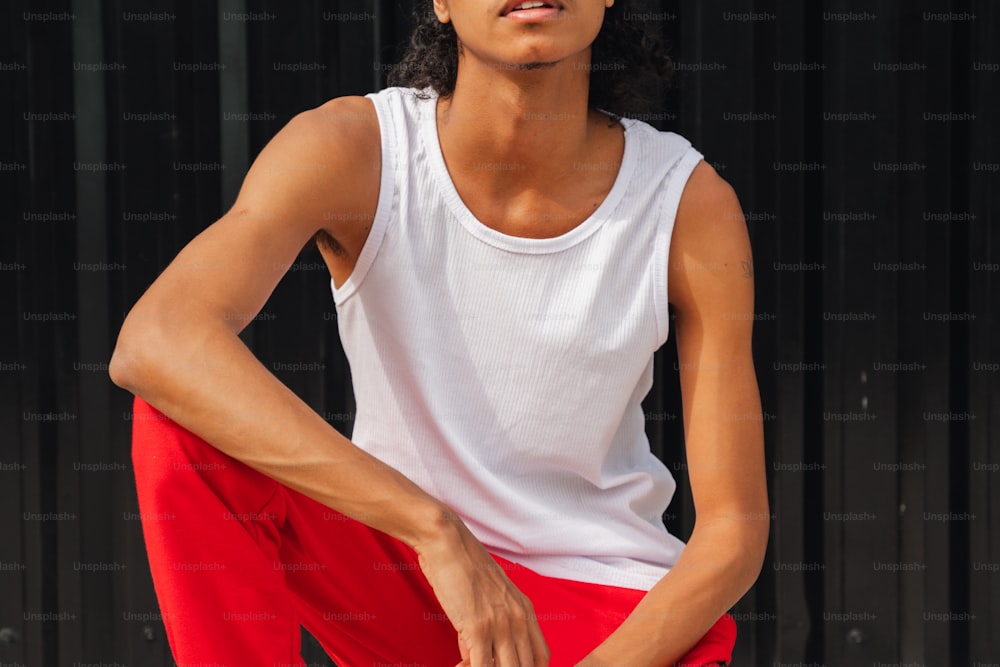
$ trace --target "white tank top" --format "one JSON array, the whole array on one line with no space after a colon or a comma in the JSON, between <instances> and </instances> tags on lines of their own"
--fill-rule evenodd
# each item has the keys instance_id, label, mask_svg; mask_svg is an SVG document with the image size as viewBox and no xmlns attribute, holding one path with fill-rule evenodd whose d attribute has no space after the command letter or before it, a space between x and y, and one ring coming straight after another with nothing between
<instances>
[{"instance_id":1,"label":"white tank top","mask_svg":"<svg viewBox=\"0 0 1000 667\"><path fill-rule=\"evenodd\" d=\"M667 532L661 519L676 487L670 471L650 451L641 401L652 386L654 352L668 337L667 266L672 227L685 182L702 157L684 137L625 119L625 149L618 177L605 200L582 224L555 238L533 239L510 236L483 225L463 204L446 169L436 130L436 95L421 100L412 89L390 88L367 96L374 102L381 132L382 170L376 216L352 274L333 294L342 342L350 364L357 408L352 441L455 509L488 550L547 576L648 590L671 568L685 544Z\"/></svg>"}]
</instances>

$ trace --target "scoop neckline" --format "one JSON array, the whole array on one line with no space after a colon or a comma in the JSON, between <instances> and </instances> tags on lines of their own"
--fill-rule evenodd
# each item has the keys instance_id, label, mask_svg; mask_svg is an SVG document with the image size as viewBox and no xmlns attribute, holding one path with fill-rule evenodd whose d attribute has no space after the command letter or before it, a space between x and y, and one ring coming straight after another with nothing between
<instances>
[{"instance_id":1,"label":"scoop neckline","mask_svg":"<svg viewBox=\"0 0 1000 667\"><path fill-rule=\"evenodd\" d=\"M610 216L620 203L634 170L635 156L635 144L630 139L632 123L626 123L624 118L617 121L623 126L624 142L623 155L614 183L601 203L588 217L571 229L555 237L533 238L510 235L488 226L477 218L466 205L459 194L445 163L436 121L437 94L422 100L420 119L422 133L431 171L450 210L464 228L478 239L496 247L509 251L535 254L557 252L572 247L594 233Z\"/></svg>"}]
</instances>

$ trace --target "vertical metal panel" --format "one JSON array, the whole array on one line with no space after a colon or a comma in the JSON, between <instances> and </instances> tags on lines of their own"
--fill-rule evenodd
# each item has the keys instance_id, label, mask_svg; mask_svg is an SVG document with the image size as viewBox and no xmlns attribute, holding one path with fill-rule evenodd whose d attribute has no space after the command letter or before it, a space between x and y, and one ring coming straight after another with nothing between
<instances>
[{"instance_id":1,"label":"vertical metal panel","mask_svg":"<svg viewBox=\"0 0 1000 667\"><path fill-rule=\"evenodd\" d=\"M949 522L929 518L950 511L950 491L955 470L953 455L966 444L952 439L948 421L937 418L950 414L956 399L951 378L956 360L954 356L954 324L931 318L956 310L953 269L950 256L957 229L954 225L924 221L924 238L927 268L922 300L913 303L912 310L902 313L904 330L919 335L923 342L923 355L935 361L927 363L928 383L923 393L901 416L904 423L921 424L924 432L923 445L929 472L920 498L911 498L921 510L919 517L923 526L917 529L925 544L926 578L921 582L924 595L923 604L903 614L920 632L921 658L932 664L938 662L963 662L964 640L955 641L952 624L928 619L928 614L950 613L951 579L954 563ZM947 211L952 209L952 184L950 176L951 146L940 134L941 123L915 122L926 112L951 111L950 77L943 80L949 58L947 47L949 41L948 26L923 20L925 11L951 8L922 3L911 11L903 25L904 51L907 56L927 64L926 74L901 78L903 96L900 107L909 110L905 123L907 140L914 144L913 158L926 163L929 177L917 195L901 200L901 219L923 219L924 211Z\"/></svg>"},{"instance_id":2,"label":"vertical metal panel","mask_svg":"<svg viewBox=\"0 0 1000 667\"><path fill-rule=\"evenodd\" d=\"M74 562L72 579L60 583L62 604L81 616L70 645L61 637L62 660L87 661L113 656L118 624L112 623L112 604L127 565L114 557L118 540L109 517L115 506L111 479L122 476L117 466L127 471L126 458L113 455L109 431L110 414L106 364L110 354L109 299L108 272L121 270L118 261L112 268L107 252L107 177L106 99L103 70L79 68L73 71L72 103L75 116L75 153L78 163L103 166L95 170L76 169L74 173L77 223L75 273L79 315L77 322L78 348L66 361L77 378L79 418L70 436L77 440L74 454L64 459L65 482L59 486L74 493L81 517L60 547L60 553ZM89 3L73 2L72 42L74 63L99 63L104 62L102 6Z\"/></svg>"},{"instance_id":3,"label":"vertical metal panel","mask_svg":"<svg viewBox=\"0 0 1000 667\"><path fill-rule=\"evenodd\" d=\"M1000 531L995 530L1000 520L1000 458L996 445L1000 413L1000 334L996 320L997 306L1000 301L1000 236L995 228L997 212L1000 208L1000 139L996 119L996 101L999 97L1000 53L996 43L997 28L1000 24L1000 10L994 2L969 3L978 18L960 38L967 40L968 49L956 55L956 69L964 69L970 79L966 97L957 99L975 116L963 138L966 149L954 165L956 172L966 176L966 185L955 209L974 212L975 220L954 223L968 227L970 253L964 262L969 273L969 310L978 315L968 330L968 364L969 412L976 416L969 424L969 467L966 473L969 495L969 513L977 518L970 521L969 562L960 565L968 569L969 591L969 660L986 664L1000 655L1000 635L995 631L1000 623Z\"/></svg>"},{"instance_id":4,"label":"vertical metal panel","mask_svg":"<svg viewBox=\"0 0 1000 667\"><path fill-rule=\"evenodd\" d=\"M832 72L827 98L832 105L868 100L864 112L876 115L878 120L825 124L825 149L830 158L824 176L829 210L872 209L878 220L866 222L845 221L830 229L823 261L830 266L823 315L825 358L829 367L824 388L824 442L829 468L825 473L831 521L826 524L826 561L831 564L823 609L825 655L836 664L858 665L891 660L896 652L895 577L884 575L884 565L898 562L896 475L883 473L881 467L897 460L893 376L873 370L881 363L896 359L895 274L875 268L896 259L895 229L897 189L909 187L910 182L877 168L875 164L897 164L901 159L896 131L899 121L893 97L897 76L875 70L873 62L898 62L898 47L891 13L879 12L882 18L861 23L833 23L828 28L842 72ZM850 11L843 3L837 3L837 12ZM869 96L851 94L848 86ZM837 113L850 112L853 108L837 108Z\"/></svg>"},{"instance_id":5,"label":"vertical metal panel","mask_svg":"<svg viewBox=\"0 0 1000 667\"><path fill-rule=\"evenodd\" d=\"M46 12L27 5L15 22L27 35L26 63L31 74L20 121L13 130L28 135L28 195L21 199L25 257L24 298L18 323L20 348L34 373L23 376L21 414L23 422L22 459L28 467L24 472L25 561L30 572L22 635L28 643L26 658L31 664L54 665L62 648L72 650L79 633L79 598L69 586L65 592L60 585L73 581L72 561L60 554L61 547L70 545L79 519L78 498L60 483L69 481L66 468L75 450L74 427L79 416L71 374L66 371L76 350L75 321L78 316L73 269L75 213L73 202L73 154L64 148L73 145L72 105L68 93L72 90L71 15L69 3L52 3Z\"/></svg>"},{"instance_id":6,"label":"vertical metal panel","mask_svg":"<svg viewBox=\"0 0 1000 667\"><path fill-rule=\"evenodd\" d=\"M30 351L23 345L22 312L26 309L27 289L25 275L29 254L22 213L27 204L29 150L23 117L30 76L28 61L29 45L22 15L27 8L27 1L7 3L2 11L4 19L0 57L4 69L0 73L0 121L9 130L0 134L0 196L6 204L0 217L0 324L0 434L0 524L0 622L0 661L26 663L30 658L40 663L38 636L33 636L34 646L29 642L24 611L37 602L37 583L41 574L37 566L31 567L27 560L38 522L29 523L22 519L32 497L31 466L37 464L30 452L27 425L22 419L22 400L28 385L27 376L34 373Z\"/></svg>"},{"instance_id":7,"label":"vertical metal panel","mask_svg":"<svg viewBox=\"0 0 1000 667\"><path fill-rule=\"evenodd\" d=\"M935 210L920 194L910 200L897 191L900 200L899 211L891 220L899 220L898 228L899 260L916 264L921 270L902 272L899 277L899 362L912 364L910 371L896 373L899 405L899 441L900 460L911 462L921 469L900 476L900 561L923 569L899 574L903 582L898 603L900 618L901 659L927 661L927 646L942 641L941 637L926 637L922 615L929 602L938 603L933 588L935 580L940 580L945 563L940 560L942 548L930 553L927 547L928 536L936 543L940 536L928 535L936 527L924 521L924 513L929 510L928 493L935 485L934 479L923 472L928 469L937 470L940 448L934 448L933 425L922 418L929 399L947 385L943 380L949 359L941 353L940 326L928 331L922 316L930 296L938 293L942 268L934 263L936 238L943 229L940 224L924 222L924 210ZM913 97L914 88L910 86L899 95L916 114L925 101Z\"/></svg>"},{"instance_id":8,"label":"vertical metal panel","mask_svg":"<svg viewBox=\"0 0 1000 667\"><path fill-rule=\"evenodd\" d=\"M757 207L746 206L754 246L757 313L774 318L754 323L763 408L774 420L765 423L773 515L772 548L758 587L767 606L758 610L774 617L757 631L770 630L770 637L761 636L761 647L753 658L805 663L813 620L808 609L810 568L817 561L803 537L808 529L809 468L817 457L802 421L818 374L811 366L815 361L809 330L798 313L809 300L810 271L802 269L808 258L809 240L815 236L809 206L806 173L785 167L812 159L808 143L809 117L814 101L807 93L809 80L814 74L795 71L794 64L809 61L810 27L806 10L788 3L754 3L754 20L747 23L759 33L754 69L754 98L740 110L758 114L759 120L742 125L760 137L752 149L753 162L743 167L753 175L752 187L761 201Z\"/></svg>"},{"instance_id":9,"label":"vertical metal panel","mask_svg":"<svg viewBox=\"0 0 1000 667\"><path fill-rule=\"evenodd\" d=\"M219 48L218 62L221 66L219 76L219 92L222 111L219 117L222 163L228 168L223 171L221 209L226 210L235 200L249 162L248 129L250 121L241 119L250 112L248 101L248 74L246 65L247 45L246 22L231 19L247 12L246 0L219 0L218 36Z\"/></svg>"}]
</instances>

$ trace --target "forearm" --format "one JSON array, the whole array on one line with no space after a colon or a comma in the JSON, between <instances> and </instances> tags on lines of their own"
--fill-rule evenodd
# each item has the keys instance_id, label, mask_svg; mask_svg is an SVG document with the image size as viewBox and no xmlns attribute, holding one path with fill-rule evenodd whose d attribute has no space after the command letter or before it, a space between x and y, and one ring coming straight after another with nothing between
<instances>
[{"instance_id":1,"label":"forearm","mask_svg":"<svg viewBox=\"0 0 1000 667\"><path fill-rule=\"evenodd\" d=\"M698 642L715 622L745 594L760 573L767 530L752 520L721 520L697 526L677 563L666 576L652 588L621 626L581 663L578 667L607 667L625 665L632 667L670 667Z\"/></svg>"},{"instance_id":2,"label":"forearm","mask_svg":"<svg viewBox=\"0 0 1000 667\"><path fill-rule=\"evenodd\" d=\"M177 321L169 326L143 326L142 318L154 317L141 311L133 314L140 322L126 323L110 367L115 382L143 399L226 454L333 509L395 537L413 547L446 524L446 508L399 472L356 447L271 374L227 327Z\"/></svg>"}]
</instances>

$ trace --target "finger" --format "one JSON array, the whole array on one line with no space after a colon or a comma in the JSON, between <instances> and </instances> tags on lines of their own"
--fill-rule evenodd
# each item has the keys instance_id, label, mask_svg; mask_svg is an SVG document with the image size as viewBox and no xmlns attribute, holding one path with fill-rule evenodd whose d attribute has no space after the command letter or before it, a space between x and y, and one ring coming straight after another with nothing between
<instances>
[{"instance_id":1,"label":"finger","mask_svg":"<svg viewBox=\"0 0 1000 667\"><path fill-rule=\"evenodd\" d=\"M539 656L535 649L533 636L537 630L537 624L531 603L526 598L523 603L523 611L516 619L513 636L515 650L517 655L518 663L521 667L535 667Z\"/></svg>"},{"instance_id":2,"label":"finger","mask_svg":"<svg viewBox=\"0 0 1000 667\"><path fill-rule=\"evenodd\" d=\"M526 635L523 619L519 614L511 616L507 624L502 625L502 631L499 627L494 640L494 655L497 667L530 667L531 663L520 660L518 645L519 635Z\"/></svg>"},{"instance_id":3,"label":"finger","mask_svg":"<svg viewBox=\"0 0 1000 667\"><path fill-rule=\"evenodd\" d=\"M519 660L518 652L516 646L513 641L507 641L502 643L498 643L494 648L494 658L496 667L520 667L529 663L524 663Z\"/></svg>"},{"instance_id":4,"label":"finger","mask_svg":"<svg viewBox=\"0 0 1000 667\"><path fill-rule=\"evenodd\" d=\"M470 653L469 664L473 667L492 667L494 663L493 645L488 641L484 642L475 642L470 649Z\"/></svg>"},{"instance_id":5,"label":"finger","mask_svg":"<svg viewBox=\"0 0 1000 667\"><path fill-rule=\"evenodd\" d=\"M514 648L517 656L517 664L523 667L535 667L538 663L538 659L534 651L531 639L530 629L525 626L517 635Z\"/></svg>"},{"instance_id":6,"label":"finger","mask_svg":"<svg viewBox=\"0 0 1000 667\"><path fill-rule=\"evenodd\" d=\"M471 662L470 652L466 643L460 635L457 636L459 650L462 661L462 664L469 665Z\"/></svg>"},{"instance_id":7,"label":"finger","mask_svg":"<svg viewBox=\"0 0 1000 667\"><path fill-rule=\"evenodd\" d=\"M460 663L455 667L470 667L471 663L470 655L465 643L459 635L458 640L458 645L461 658Z\"/></svg>"},{"instance_id":8,"label":"finger","mask_svg":"<svg viewBox=\"0 0 1000 667\"><path fill-rule=\"evenodd\" d=\"M550 658L550 652L540 627L537 621L537 616L532 609L530 620L530 627L528 635L532 652L533 663L527 663L528 667L548 667Z\"/></svg>"}]
</instances>

